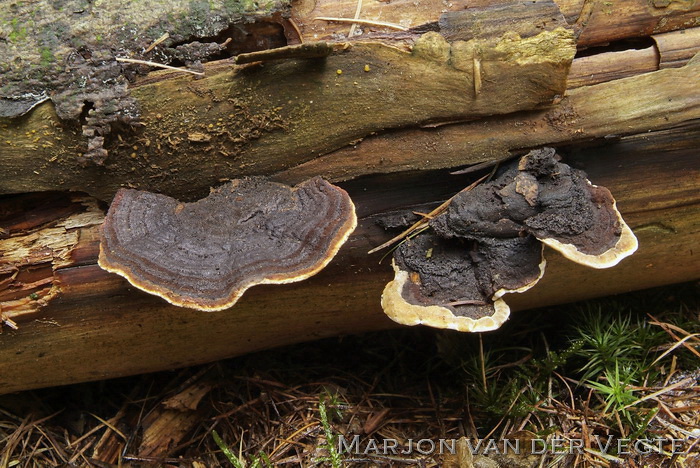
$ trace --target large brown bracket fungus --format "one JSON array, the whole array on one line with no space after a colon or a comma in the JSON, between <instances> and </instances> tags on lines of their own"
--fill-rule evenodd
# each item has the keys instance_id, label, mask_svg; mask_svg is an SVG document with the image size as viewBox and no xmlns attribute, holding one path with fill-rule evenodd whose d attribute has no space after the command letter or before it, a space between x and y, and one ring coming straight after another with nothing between
<instances>
[{"instance_id":1,"label":"large brown bracket fungus","mask_svg":"<svg viewBox=\"0 0 700 468\"><path fill-rule=\"evenodd\" d=\"M608 189L591 184L584 173L561 162L553 149L546 148L528 153L517 162L506 167L491 181L461 192L452 199L445 212L430 221L430 229L401 244L394 253L395 279L386 286L382 298L382 305L386 314L399 323L411 325L420 324L463 331L486 331L498 328L509 317L509 308L501 297L507 293L522 292L532 287L544 273L545 263L542 253L542 243L562 252L566 258L590 267L605 268L613 266L637 250L637 239L622 218Z\"/></svg>"},{"instance_id":2,"label":"large brown bracket fungus","mask_svg":"<svg viewBox=\"0 0 700 468\"><path fill-rule=\"evenodd\" d=\"M102 227L99 263L102 268L121 275L138 288L161 297L175 305L208 311L230 308L248 288L257 284L288 283L303 280L317 273L327 265L355 228L357 221L353 204L346 192L320 178L313 178L293 188L256 178L233 181L211 191L210 196L193 203L182 203L163 195L123 188L116 194Z\"/></svg>"}]
</instances>

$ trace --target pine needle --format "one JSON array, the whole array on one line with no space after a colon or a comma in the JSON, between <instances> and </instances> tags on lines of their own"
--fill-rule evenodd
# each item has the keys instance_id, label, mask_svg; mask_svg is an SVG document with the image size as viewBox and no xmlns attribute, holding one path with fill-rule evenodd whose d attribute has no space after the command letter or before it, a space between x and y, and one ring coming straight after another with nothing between
<instances>
[{"instance_id":1,"label":"pine needle","mask_svg":"<svg viewBox=\"0 0 700 468\"><path fill-rule=\"evenodd\" d=\"M368 255L383 249L403 239L418 229L426 225L429 221L445 211L455 196L461 193L470 191L489 176L491 174L487 174L479 179L444 202L422 218L400 234L394 237L388 241L368 251Z\"/></svg>"},{"instance_id":2,"label":"pine needle","mask_svg":"<svg viewBox=\"0 0 700 468\"><path fill-rule=\"evenodd\" d=\"M403 31L407 31L408 28L392 23L371 20L350 18L330 17L315 17L314 20L320 20L332 22L339 22L354 23L375 26L385 27L389 28Z\"/></svg>"},{"instance_id":3,"label":"pine needle","mask_svg":"<svg viewBox=\"0 0 700 468\"><path fill-rule=\"evenodd\" d=\"M140 64L160 68L178 71L189 73L202 76L204 75L204 73L191 70L183 68L175 67L168 65L144 60L132 59L117 57L115 61L120 62L138 64Z\"/></svg>"},{"instance_id":4,"label":"pine needle","mask_svg":"<svg viewBox=\"0 0 700 468\"><path fill-rule=\"evenodd\" d=\"M358 1L354 17L355 20L358 20L360 16L362 5L362 0L358 0ZM352 37L354 34L356 29L357 23L358 22L353 22L349 31L348 37Z\"/></svg>"}]
</instances>

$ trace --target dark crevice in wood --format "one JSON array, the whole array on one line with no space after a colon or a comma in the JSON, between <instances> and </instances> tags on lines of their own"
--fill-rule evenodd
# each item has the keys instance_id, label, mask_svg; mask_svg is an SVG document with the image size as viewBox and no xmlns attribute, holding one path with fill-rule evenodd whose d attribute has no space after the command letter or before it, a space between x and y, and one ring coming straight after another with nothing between
<instances>
[{"instance_id":1,"label":"dark crevice in wood","mask_svg":"<svg viewBox=\"0 0 700 468\"><path fill-rule=\"evenodd\" d=\"M200 38L194 37L172 44L169 48L174 49L178 47L195 41L204 44L208 43L227 44L223 50L206 58L209 62L233 57L239 54L272 49L286 46L287 42L282 25L269 17L251 22L235 22L215 36ZM180 67L187 66L182 60L174 58L169 65Z\"/></svg>"},{"instance_id":2,"label":"dark crevice in wood","mask_svg":"<svg viewBox=\"0 0 700 468\"><path fill-rule=\"evenodd\" d=\"M631 51L645 49L656 46L655 40L651 37L643 37L639 38L628 38L616 41L610 43L580 48L577 52L574 59L611 52L618 52Z\"/></svg>"}]
</instances>

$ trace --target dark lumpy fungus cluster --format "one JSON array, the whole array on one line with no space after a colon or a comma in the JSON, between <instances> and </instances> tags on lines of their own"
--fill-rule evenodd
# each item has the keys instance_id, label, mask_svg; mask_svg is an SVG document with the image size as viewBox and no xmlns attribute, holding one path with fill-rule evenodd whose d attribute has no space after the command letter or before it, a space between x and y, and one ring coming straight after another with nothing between
<instances>
[{"instance_id":1,"label":"dark lumpy fungus cluster","mask_svg":"<svg viewBox=\"0 0 700 468\"><path fill-rule=\"evenodd\" d=\"M514 290L539 279L542 259L542 246L531 236L495 239L481 239L455 238L447 240L434 233L424 233L401 245L395 254L395 261L400 269L415 272L404 286L403 296L410 302L425 306L436 305L450 309L455 315L474 319L494 315L492 297L500 290Z\"/></svg>"},{"instance_id":2,"label":"dark lumpy fungus cluster","mask_svg":"<svg viewBox=\"0 0 700 468\"><path fill-rule=\"evenodd\" d=\"M472 189L462 191L453 198L445 212L429 222L429 229L400 245L394 253L395 280L387 286L383 299L384 308L388 315L401 323L429 325L471 331L483 331L496 328L508 317L508 308L500 298L507 292L522 292L535 284L544 272L543 243L552 246L573 261L597 268L611 267L636 249L637 241L617 211L613 197L606 188L592 185L586 178L586 174L563 163L553 149L545 148L534 151L500 170L495 178ZM443 316L435 324L434 314Z\"/></svg>"},{"instance_id":3,"label":"dark lumpy fungus cluster","mask_svg":"<svg viewBox=\"0 0 700 468\"><path fill-rule=\"evenodd\" d=\"M507 167L493 181L477 186L472 191L459 193L451 203L446 213L431 222L431 226L437 234L446 239L458 237L472 239L521 237L527 235L534 235L540 239L553 238L574 246L582 253L596 255L606 251L615 245L621 233L621 223L612 208L614 201L608 189L591 186L583 172L560 162L553 149L547 148L529 153L518 162Z\"/></svg>"}]
</instances>

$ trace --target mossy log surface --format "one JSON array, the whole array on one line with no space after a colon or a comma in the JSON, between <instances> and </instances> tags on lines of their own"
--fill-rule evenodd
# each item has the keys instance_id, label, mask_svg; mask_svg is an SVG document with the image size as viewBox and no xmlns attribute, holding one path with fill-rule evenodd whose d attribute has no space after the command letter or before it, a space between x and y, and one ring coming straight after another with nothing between
<instances>
[{"instance_id":1,"label":"mossy log surface","mask_svg":"<svg viewBox=\"0 0 700 468\"><path fill-rule=\"evenodd\" d=\"M269 174L289 168L382 130L508 113L545 106L565 90L567 72L575 51L572 33L562 28L527 39L508 37L483 50L479 56L482 84L477 93L473 78L473 63L478 44L463 41L451 64L377 43L357 43L324 59L279 61L243 66L219 63L207 69L207 76L200 80L184 74L160 73L158 81L145 82L130 91L141 109L140 128L106 145L110 155L103 166L78 164L78 157L84 144L82 134L58 123L50 105L41 105L19 123L11 122L0 128L0 165L8 176L0 182L0 194L44 190L82 190L108 201L120 186L126 185L186 198L202 195L223 178ZM451 47L438 34L435 47Z\"/></svg>"}]
</instances>

